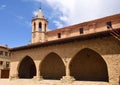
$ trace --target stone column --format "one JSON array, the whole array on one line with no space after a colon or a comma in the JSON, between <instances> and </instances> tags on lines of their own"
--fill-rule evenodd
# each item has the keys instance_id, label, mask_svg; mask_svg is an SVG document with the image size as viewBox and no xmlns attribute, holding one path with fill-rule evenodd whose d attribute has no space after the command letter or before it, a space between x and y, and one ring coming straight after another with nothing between
<instances>
[{"instance_id":1,"label":"stone column","mask_svg":"<svg viewBox=\"0 0 120 85\"><path fill-rule=\"evenodd\" d=\"M0 79L1 77L1 68L0 70Z\"/></svg>"},{"instance_id":2,"label":"stone column","mask_svg":"<svg viewBox=\"0 0 120 85\"><path fill-rule=\"evenodd\" d=\"M119 75L120 69L119 71L120 67L119 69L120 62L119 64L120 60L120 55L119 54L116 54L112 55L102 55L102 56L106 62L108 70L108 75L109 79L108 79L110 84L113 85L120 85L119 82L119 77L120 73Z\"/></svg>"},{"instance_id":3,"label":"stone column","mask_svg":"<svg viewBox=\"0 0 120 85\"><path fill-rule=\"evenodd\" d=\"M18 79L19 77L18 76L18 72L17 68L18 66L18 62L11 62L10 74L9 78L12 80L13 79Z\"/></svg>"},{"instance_id":4,"label":"stone column","mask_svg":"<svg viewBox=\"0 0 120 85\"><path fill-rule=\"evenodd\" d=\"M67 61L66 66L66 76L70 76L70 74L69 63Z\"/></svg>"},{"instance_id":5,"label":"stone column","mask_svg":"<svg viewBox=\"0 0 120 85\"><path fill-rule=\"evenodd\" d=\"M19 79L17 70L12 76L9 76L10 81L11 80L15 79Z\"/></svg>"},{"instance_id":6,"label":"stone column","mask_svg":"<svg viewBox=\"0 0 120 85\"><path fill-rule=\"evenodd\" d=\"M40 71L39 66L40 62L39 61L35 61L36 69L36 77L35 75L33 79L38 80L43 80L42 76L40 76Z\"/></svg>"},{"instance_id":7,"label":"stone column","mask_svg":"<svg viewBox=\"0 0 120 85\"><path fill-rule=\"evenodd\" d=\"M69 65L70 59L66 59L65 62L66 71L66 75L62 77L64 78L60 79L64 82L70 83L74 81L75 80L74 77L70 76L70 72Z\"/></svg>"}]
</instances>

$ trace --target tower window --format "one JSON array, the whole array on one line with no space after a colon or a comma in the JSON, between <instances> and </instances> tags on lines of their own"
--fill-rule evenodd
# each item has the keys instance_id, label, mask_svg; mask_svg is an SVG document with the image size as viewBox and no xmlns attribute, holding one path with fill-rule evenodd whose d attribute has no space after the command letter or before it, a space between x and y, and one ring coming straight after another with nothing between
<instances>
[{"instance_id":1,"label":"tower window","mask_svg":"<svg viewBox=\"0 0 120 85\"><path fill-rule=\"evenodd\" d=\"M61 33L58 33L58 38L61 38Z\"/></svg>"},{"instance_id":2,"label":"tower window","mask_svg":"<svg viewBox=\"0 0 120 85\"><path fill-rule=\"evenodd\" d=\"M39 32L43 31L42 30L42 25L40 21L39 26Z\"/></svg>"},{"instance_id":3,"label":"tower window","mask_svg":"<svg viewBox=\"0 0 120 85\"><path fill-rule=\"evenodd\" d=\"M80 30L80 34L83 34L84 31L83 28L80 28L79 32Z\"/></svg>"},{"instance_id":4,"label":"tower window","mask_svg":"<svg viewBox=\"0 0 120 85\"><path fill-rule=\"evenodd\" d=\"M110 21L106 23L108 29L112 28L112 24L111 21Z\"/></svg>"},{"instance_id":5,"label":"tower window","mask_svg":"<svg viewBox=\"0 0 120 85\"><path fill-rule=\"evenodd\" d=\"M45 25L45 33L46 31L46 23Z\"/></svg>"},{"instance_id":6,"label":"tower window","mask_svg":"<svg viewBox=\"0 0 120 85\"><path fill-rule=\"evenodd\" d=\"M34 33L36 30L36 23L34 23Z\"/></svg>"}]
</instances>

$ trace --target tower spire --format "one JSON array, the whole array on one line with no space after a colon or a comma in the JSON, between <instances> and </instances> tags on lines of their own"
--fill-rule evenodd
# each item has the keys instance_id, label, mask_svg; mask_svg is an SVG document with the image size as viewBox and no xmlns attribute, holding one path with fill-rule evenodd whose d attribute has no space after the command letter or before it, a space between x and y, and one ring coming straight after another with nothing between
<instances>
[{"instance_id":1,"label":"tower spire","mask_svg":"<svg viewBox=\"0 0 120 85\"><path fill-rule=\"evenodd\" d=\"M40 6L37 16L39 18L44 18L42 11L41 4L40 2Z\"/></svg>"},{"instance_id":2,"label":"tower spire","mask_svg":"<svg viewBox=\"0 0 120 85\"><path fill-rule=\"evenodd\" d=\"M36 17L32 19L32 43L43 42L44 42L48 39L46 37L46 33L48 29L48 23L47 19L44 18L41 7L41 2L40 5L38 12L37 11L37 16Z\"/></svg>"}]
</instances>

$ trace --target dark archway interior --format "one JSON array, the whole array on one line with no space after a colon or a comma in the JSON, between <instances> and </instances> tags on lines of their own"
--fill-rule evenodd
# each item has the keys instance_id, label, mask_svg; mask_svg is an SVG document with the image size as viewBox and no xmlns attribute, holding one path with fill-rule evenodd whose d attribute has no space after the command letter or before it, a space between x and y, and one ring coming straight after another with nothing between
<instances>
[{"instance_id":1,"label":"dark archway interior","mask_svg":"<svg viewBox=\"0 0 120 85\"><path fill-rule=\"evenodd\" d=\"M19 75L18 73L19 78L29 78L27 79L33 78L36 74L36 68L34 63L32 59L28 56L27 56L21 61L18 71Z\"/></svg>"},{"instance_id":2,"label":"dark archway interior","mask_svg":"<svg viewBox=\"0 0 120 85\"><path fill-rule=\"evenodd\" d=\"M44 79L54 79L58 80L62 78L62 76L65 76L65 68L64 64L62 60L58 55L54 53L50 53L50 54L46 56L44 60L42 62L40 66L41 77L42 75Z\"/></svg>"},{"instance_id":3,"label":"dark archway interior","mask_svg":"<svg viewBox=\"0 0 120 85\"><path fill-rule=\"evenodd\" d=\"M108 73L107 66L105 62L101 56L97 53L94 51L90 49L86 49L88 48L81 50L72 60L70 63L70 68L69 66L70 70L70 75L74 77L76 80L87 81L108 81Z\"/></svg>"}]
</instances>

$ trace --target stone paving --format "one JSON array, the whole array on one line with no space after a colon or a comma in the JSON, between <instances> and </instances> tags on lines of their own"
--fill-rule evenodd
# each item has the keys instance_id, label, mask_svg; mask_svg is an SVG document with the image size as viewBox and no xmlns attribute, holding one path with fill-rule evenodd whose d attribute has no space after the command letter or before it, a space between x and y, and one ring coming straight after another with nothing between
<instances>
[{"instance_id":1,"label":"stone paving","mask_svg":"<svg viewBox=\"0 0 120 85\"><path fill-rule=\"evenodd\" d=\"M0 79L0 85L111 85L109 83L105 82L98 82L84 81L76 81L69 83L71 82L67 83L69 82L62 82L59 80L46 80L38 81L31 79L17 79L13 80L5 79Z\"/></svg>"}]
</instances>

